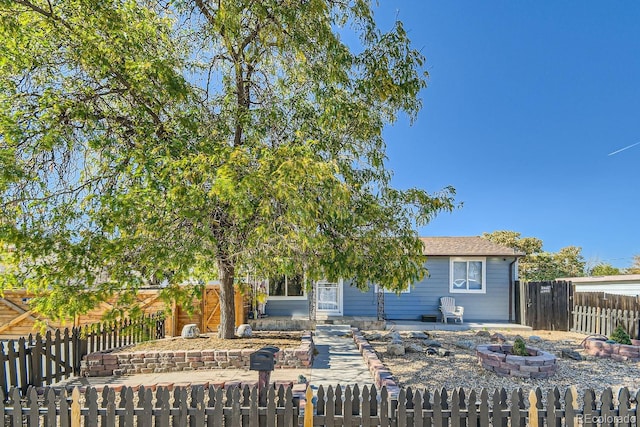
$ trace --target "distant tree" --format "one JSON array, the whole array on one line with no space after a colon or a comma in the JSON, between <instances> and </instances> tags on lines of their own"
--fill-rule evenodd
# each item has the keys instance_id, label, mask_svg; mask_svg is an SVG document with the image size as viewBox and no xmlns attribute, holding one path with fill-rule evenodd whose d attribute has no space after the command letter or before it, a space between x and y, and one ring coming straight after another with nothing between
<instances>
[{"instance_id":1,"label":"distant tree","mask_svg":"<svg viewBox=\"0 0 640 427\"><path fill-rule=\"evenodd\" d=\"M521 237L520 233L512 231L496 231L491 233L483 233L482 237L496 243L517 249L526 254L519 261L519 274L520 280L529 282L534 281L550 281L562 277L578 277L584 275L585 261L581 253L581 247L569 246L561 249L555 253L542 251L542 240L532 237Z\"/></svg>"},{"instance_id":2,"label":"distant tree","mask_svg":"<svg viewBox=\"0 0 640 427\"><path fill-rule=\"evenodd\" d=\"M557 253L553 253L552 256L554 262L556 266L557 272L553 279L546 279L551 280L561 277L577 277L584 276L584 272L586 263L581 252L581 247L573 246L568 246L560 249Z\"/></svg>"},{"instance_id":3,"label":"distant tree","mask_svg":"<svg viewBox=\"0 0 640 427\"><path fill-rule=\"evenodd\" d=\"M623 274L619 268L615 267L608 263L599 263L590 270L589 275L592 276L601 276L614 275L618 275Z\"/></svg>"},{"instance_id":4,"label":"distant tree","mask_svg":"<svg viewBox=\"0 0 640 427\"><path fill-rule=\"evenodd\" d=\"M482 237L501 245L517 249L523 252L527 255L537 253L542 251L543 241L534 237L521 237L521 233L513 231L500 230L489 233L486 232L482 234Z\"/></svg>"},{"instance_id":5,"label":"distant tree","mask_svg":"<svg viewBox=\"0 0 640 427\"><path fill-rule=\"evenodd\" d=\"M625 270L626 275L627 274L640 274L640 254L634 256L634 260L631 266Z\"/></svg>"}]
</instances>

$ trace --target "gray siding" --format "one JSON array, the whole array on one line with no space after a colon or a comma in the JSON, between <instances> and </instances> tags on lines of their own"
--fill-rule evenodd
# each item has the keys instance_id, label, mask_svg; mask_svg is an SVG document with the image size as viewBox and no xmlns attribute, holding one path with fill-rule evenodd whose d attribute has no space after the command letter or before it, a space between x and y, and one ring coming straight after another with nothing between
<instances>
[{"instance_id":1,"label":"gray siding","mask_svg":"<svg viewBox=\"0 0 640 427\"><path fill-rule=\"evenodd\" d=\"M509 276L508 271L511 260L503 261L503 258L487 258L486 272L487 290L486 294L471 294L449 293L449 257L430 257L426 265L430 272L430 276L412 286L410 293L397 295L393 294L385 294L385 310L386 318L390 320L418 320L422 314L438 314L439 298L443 296L451 296L455 298L457 304L465 307L464 321L508 321L508 296Z\"/></svg>"}]
</instances>

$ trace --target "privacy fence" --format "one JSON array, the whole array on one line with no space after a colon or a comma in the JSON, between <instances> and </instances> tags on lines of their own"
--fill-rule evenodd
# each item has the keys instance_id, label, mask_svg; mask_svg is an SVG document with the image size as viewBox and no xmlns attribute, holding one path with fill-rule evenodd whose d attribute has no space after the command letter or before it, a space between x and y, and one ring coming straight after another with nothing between
<instances>
[{"instance_id":1,"label":"privacy fence","mask_svg":"<svg viewBox=\"0 0 640 427\"><path fill-rule=\"evenodd\" d=\"M539 389L533 390L525 396L520 389L509 394L504 390L490 392L484 389L478 394L458 389L449 394L444 390L432 392L424 391L401 390L397 397L391 398L384 387L378 392L375 387L359 389L355 387L319 388L315 397L310 386L306 390L306 405L287 388L271 386L267 391L266 406L259 406L259 390L255 387L233 387L226 389L200 386L188 389L180 387L170 390L159 386L156 390L123 388L120 392L106 388L100 393L91 387L82 395L76 387L70 395L66 390L44 389L41 397L35 388L30 388L23 398L17 389L12 389L8 396L0 395L0 410L7 426L141 426L283 426L453 426L555 426L606 425L637 426L638 403L639 394L631 395L627 389L621 389L615 398L610 388L598 395L592 390L585 390L580 397L574 387L562 393L557 388L544 393Z\"/></svg>"},{"instance_id":2,"label":"privacy fence","mask_svg":"<svg viewBox=\"0 0 640 427\"><path fill-rule=\"evenodd\" d=\"M571 282L561 281L551 281L547 282L516 282L516 293L515 297L516 313L516 322L530 326L534 329L548 330L569 331L571 327L571 308L573 307L574 287Z\"/></svg>"},{"instance_id":3,"label":"privacy fence","mask_svg":"<svg viewBox=\"0 0 640 427\"><path fill-rule=\"evenodd\" d=\"M165 338L164 319L161 314L144 316L136 319L124 319L72 328L63 331L57 330L53 333L48 330L44 336L38 334L0 343L0 390L6 395L10 387L16 387L25 392L29 386L39 387L57 382L65 378L79 375L82 357L92 352L117 348L147 340Z\"/></svg>"},{"instance_id":4,"label":"privacy fence","mask_svg":"<svg viewBox=\"0 0 640 427\"><path fill-rule=\"evenodd\" d=\"M574 296L574 304L580 306L600 307L606 309L626 310L631 311L640 311L640 296L636 296L620 295L601 292L577 292Z\"/></svg>"}]
</instances>

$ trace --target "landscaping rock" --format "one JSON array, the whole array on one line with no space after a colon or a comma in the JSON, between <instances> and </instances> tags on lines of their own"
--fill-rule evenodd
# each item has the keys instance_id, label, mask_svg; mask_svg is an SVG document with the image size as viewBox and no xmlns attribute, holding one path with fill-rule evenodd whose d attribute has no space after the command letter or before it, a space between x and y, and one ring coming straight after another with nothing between
<instances>
[{"instance_id":1,"label":"landscaping rock","mask_svg":"<svg viewBox=\"0 0 640 427\"><path fill-rule=\"evenodd\" d=\"M399 343L400 344L394 343L389 343L387 346L387 354L390 355L394 356L403 355L405 354L405 348L403 344Z\"/></svg>"},{"instance_id":2,"label":"landscaping rock","mask_svg":"<svg viewBox=\"0 0 640 427\"><path fill-rule=\"evenodd\" d=\"M451 351L443 349L444 348L438 348L437 351L438 355L442 357L454 356L453 355L453 353Z\"/></svg>"},{"instance_id":3,"label":"landscaping rock","mask_svg":"<svg viewBox=\"0 0 640 427\"><path fill-rule=\"evenodd\" d=\"M366 333L363 335L366 340L369 341L377 341L382 339L382 335L380 333L376 332L371 332L373 333Z\"/></svg>"},{"instance_id":4,"label":"landscaping rock","mask_svg":"<svg viewBox=\"0 0 640 427\"><path fill-rule=\"evenodd\" d=\"M476 344L473 341L469 340L461 340L454 343L455 346L461 348L472 350L476 348Z\"/></svg>"},{"instance_id":5,"label":"landscaping rock","mask_svg":"<svg viewBox=\"0 0 640 427\"><path fill-rule=\"evenodd\" d=\"M489 331L483 330L479 330L481 331L477 331L477 333L475 335L479 337L490 337L491 335Z\"/></svg>"},{"instance_id":6,"label":"landscaping rock","mask_svg":"<svg viewBox=\"0 0 640 427\"><path fill-rule=\"evenodd\" d=\"M184 338L189 339L198 338L200 335L200 331L196 324L188 324L183 327L183 328L181 332L181 337Z\"/></svg>"},{"instance_id":7,"label":"landscaping rock","mask_svg":"<svg viewBox=\"0 0 640 427\"><path fill-rule=\"evenodd\" d=\"M562 358L566 358L578 361L580 361L584 360L583 356L581 354L574 350L568 349L562 349L561 352Z\"/></svg>"},{"instance_id":8,"label":"landscaping rock","mask_svg":"<svg viewBox=\"0 0 640 427\"><path fill-rule=\"evenodd\" d=\"M528 338L529 342L533 343L537 343L542 342L542 338L538 336L533 335Z\"/></svg>"},{"instance_id":9,"label":"landscaping rock","mask_svg":"<svg viewBox=\"0 0 640 427\"><path fill-rule=\"evenodd\" d=\"M394 342L401 342L402 340L402 338L398 331L392 331L383 337L385 338L383 339L388 340Z\"/></svg>"},{"instance_id":10,"label":"landscaping rock","mask_svg":"<svg viewBox=\"0 0 640 427\"><path fill-rule=\"evenodd\" d=\"M423 345L430 347L441 347L442 345L439 341L431 339L428 339L423 341Z\"/></svg>"},{"instance_id":11,"label":"landscaping rock","mask_svg":"<svg viewBox=\"0 0 640 427\"><path fill-rule=\"evenodd\" d=\"M240 325L239 325L236 332L236 336L241 337L248 337L246 338L252 337L252 329L250 325L248 324L242 324Z\"/></svg>"},{"instance_id":12,"label":"landscaping rock","mask_svg":"<svg viewBox=\"0 0 640 427\"><path fill-rule=\"evenodd\" d=\"M506 342L506 337L503 335L499 333L493 333L495 334L491 335L491 342L503 343Z\"/></svg>"},{"instance_id":13,"label":"landscaping rock","mask_svg":"<svg viewBox=\"0 0 640 427\"><path fill-rule=\"evenodd\" d=\"M405 352L421 352L423 351L423 347L421 345L413 343L409 343L404 346L405 348Z\"/></svg>"},{"instance_id":14,"label":"landscaping rock","mask_svg":"<svg viewBox=\"0 0 640 427\"><path fill-rule=\"evenodd\" d=\"M428 339L429 337L429 335L424 333L425 332L420 332L412 331L407 334L408 339L409 338L424 339Z\"/></svg>"},{"instance_id":15,"label":"landscaping rock","mask_svg":"<svg viewBox=\"0 0 640 427\"><path fill-rule=\"evenodd\" d=\"M438 354L438 353L437 349L433 348L434 347L430 347L425 350L425 352L429 355L434 355Z\"/></svg>"}]
</instances>

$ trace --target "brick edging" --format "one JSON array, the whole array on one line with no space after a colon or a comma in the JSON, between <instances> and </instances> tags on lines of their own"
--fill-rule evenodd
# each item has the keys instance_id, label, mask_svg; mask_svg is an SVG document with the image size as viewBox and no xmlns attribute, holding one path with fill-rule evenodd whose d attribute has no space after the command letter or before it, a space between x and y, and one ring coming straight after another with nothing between
<instances>
[{"instance_id":1,"label":"brick edging","mask_svg":"<svg viewBox=\"0 0 640 427\"><path fill-rule=\"evenodd\" d=\"M547 378L555 374L557 367L556 358L553 354L534 348L526 347L531 356L521 356L510 354L513 346L506 344L483 344L476 347L476 354L482 367L499 375L527 378Z\"/></svg>"},{"instance_id":2,"label":"brick edging","mask_svg":"<svg viewBox=\"0 0 640 427\"><path fill-rule=\"evenodd\" d=\"M640 361L640 345L629 345L613 343L608 343L604 340L593 337L589 337L584 340L582 345L588 354L599 357L610 358L619 361L629 361L636 362Z\"/></svg>"},{"instance_id":3,"label":"brick edging","mask_svg":"<svg viewBox=\"0 0 640 427\"><path fill-rule=\"evenodd\" d=\"M116 353L105 351L91 353L82 358L85 363L83 375L92 376L131 375L135 374L224 369L248 369L250 356L254 351L253 349L215 350L165 351L141 351L128 353L124 352ZM276 362L276 368L306 368L312 365L314 353L314 345L311 331L305 331L301 338L301 344L296 348L281 350L275 354Z\"/></svg>"},{"instance_id":4,"label":"brick edging","mask_svg":"<svg viewBox=\"0 0 640 427\"><path fill-rule=\"evenodd\" d=\"M390 397L397 397L400 389L392 373L382 362L378 357L370 343L366 340L359 329L353 326L351 329L354 341L364 360L367 365L372 376L373 376L376 387L380 388L386 386L388 392Z\"/></svg>"}]
</instances>

